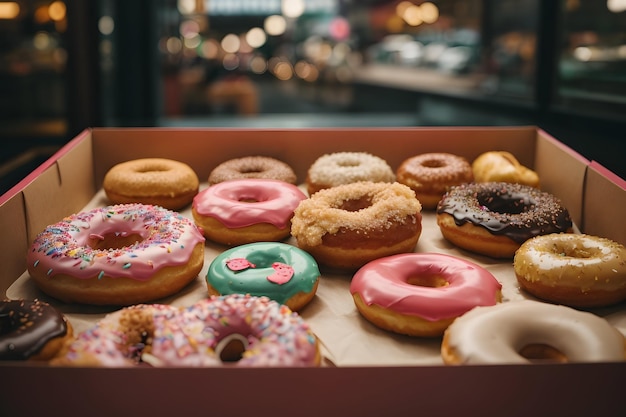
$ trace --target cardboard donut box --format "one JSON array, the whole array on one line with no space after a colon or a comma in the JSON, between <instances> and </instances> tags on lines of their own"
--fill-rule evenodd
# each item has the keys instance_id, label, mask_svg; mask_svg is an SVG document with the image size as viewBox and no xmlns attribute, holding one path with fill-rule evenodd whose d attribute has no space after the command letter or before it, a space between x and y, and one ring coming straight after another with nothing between
<instances>
[{"instance_id":1,"label":"cardboard donut box","mask_svg":"<svg viewBox=\"0 0 626 417\"><path fill-rule=\"evenodd\" d=\"M314 368L130 368L64 368L26 362L0 362L0 416L44 414L98 416L148 414L240 416L245 415L358 416L437 415L626 415L624 388L626 381L626 362L610 363L456 366L437 364L388 366L375 363ZM394 169L407 157L428 152L451 152L471 160L489 150L506 150L540 174L542 189L562 199L579 231L609 238L626 245L626 182L597 163L588 160L538 128L530 126L505 128L464 128L228 129L94 128L85 130L0 199L0 289L4 297L26 270L25 254L36 234L63 217L82 210L99 191L106 171L117 163L135 158L162 157L182 161L190 165L204 182L215 165L232 158L251 155L268 155L291 164L302 184L309 166L322 154L341 151L365 151L381 157ZM624 302L612 310L625 310Z\"/></svg>"}]
</instances>

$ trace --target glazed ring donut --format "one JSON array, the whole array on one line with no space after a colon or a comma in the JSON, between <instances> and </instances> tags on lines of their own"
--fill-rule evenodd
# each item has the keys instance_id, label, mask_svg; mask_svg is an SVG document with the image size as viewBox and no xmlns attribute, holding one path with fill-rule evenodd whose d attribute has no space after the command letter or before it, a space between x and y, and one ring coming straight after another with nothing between
<instances>
[{"instance_id":1,"label":"glazed ring donut","mask_svg":"<svg viewBox=\"0 0 626 417\"><path fill-rule=\"evenodd\" d=\"M295 173L289 165L279 160L270 157L260 156L249 156L247 157L237 158L222 163L212 170L208 178L209 185L213 185L225 181L237 179L248 179L252 178L265 179L272 179L286 182L292 184L296 184L297 178Z\"/></svg>"},{"instance_id":2,"label":"glazed ring donut","mask_svg":"<svg viewBox=\"0 0 626 417\"><path fill-rule=\"evenodd\" d=\"M426 153L406 159L398 168L396 174L397 181L408 186L415 191L417 197L424 209L435 209L438 203L447 190L452 186L472 182L474 179L471 164L463 157L447 153Z\"/></svg>"},{"instance_id":3,"label":"glazed ring donut","mask_svg":"<svg viewBox=\"0 0 626 417\"><path fill-rule=\"evenodd\" d=\"M414 193L409 187L398 183L389 183L357 182L319 191L306 200L302 201L296 210L292 222L292 234L296 239L299 247L313 255L317 262L340 269L355 269L374 259L400 253L413 251L421 234L421 206Z\"/></svg>"},{"instance_id":4,"label":"glazed ring donut","mask_svg":"<svg viewBox=\"0 0 626 417\"><path fill-rule=\"evenodd\" d=\"M56 365L64 365L122 367L142 365L160 367L176 366L180 367L221 366L228 364L241 367L280 366L291 367L320 365L321 357L317 339L303 319L287 307L265 297L255 297L248 295L235 294L201 300L187 308L179 308L158 304L143 304L127 307L108 315L93 327L81 333L69 347L65 356L52 363Z\"/></svg>"},{"instance_id":5,"label":"glazed ring donut","mask_svg":"<svg viewBox=\"0 0 626 417\"><path fill-rule=\"evenodd\" d=\"M320 277L320 272L317 264L312 256L296 247L287 244L275 242L262 242L239 246L228 250L219 255L210 265L207 275L207 283L209 295L224 295L236 293L257 296L265 296L287 306L294 311L298 311L312 300L316 292Z\"/></svg>"},{"instance_id":6,"label":"glazed ring donut","mask_svg":"<svg viewBox=\"0 0 626 417\"><path fill-rule=\"evenodd\" d=\"M548 301L575 307L598 307L618 303L626 299L626 247L609 239L581 234L551 234L533 238L522 244L514 258L514 271L521 288L538 297Z\"/></svg>"},{"instance_id":7,"label":"glazed ring donut","mask_svg":"<svg viewBox=\"0 0 626 417\"><path fill-rule=\"evenodd\" d=\"M476 264L448 255L433 253L411 253L391 256L372 261L358 270L351 280L350 290L358 310L366 319L382 329L413 336L441 336L446 328L458 317L477 306L490 306L501 300L501 285L491 273Z\"/></svg>"},{"instance_id":8,"label":"glazed ring donut","mask_svg":"<svg viewBox=\"0 0 626 417\"><path fill-rule=\"evenodd\" d=\"M160 158L146 158L124 162L116 165L107 172L103 181L103 188L110 201L114 204L139 203L150 205L156 205L173 210L177 210L188 205L199 190L199 180L195 172L186 164L172 160Z\"/></svg>"},{"instance_id":9,"label":"glazed ring donut","mask_svg":"<svg viewBox=\"0 0 626 417\"><path fill-rule=\"evenodd\" d=\"M500 182L498 183L480 183L464 184L453 187L444 196L437 207L437 223L445 239L459 247L473 252L496 258L513 258L515 252L523 242L535 236L553 233L572 232L572 222L568 212L556 197L533 187L517 184Z\"/></svg>"},{"instance_id":10,"label":"glazed ring donut","mask_svg":"<svg viewBox=\"0 0 626 417\"><path fill-rule=\"evenodd\" d=\"M395 181L395 174L386 161L376 156L363 152L335 152L337 153L326 154L318 158L311 166L308 171L306 181L308 194L311 195L322 189L330 188L335 186L365 181L390 183Z\"/></svg>"},{"instance_id":11,"label":"glazed ring donut","mask_svg":"<svg viewBox=\"0 0 626 417\"><path fill-rule=\"evenodd\" d=\"M282 181L262 179L246 179L244 180L231 180L216 184L202 191L194 198L192 206L192 215L197 225L201 227L206 238L225 245L238 245L262 241L279 241L289 236L293 212L300 202L308 197L296 186Z\"/></svg>"},{"instance_id":12,"label":"glazed ring donut","mask_svg":"<svg viewBox=\"0 0 626 417\"><path fill-rule=\"evenodd\" d=\"M49 226L36 237L27 255L27 268L36 285L44 292L65 302L74 302L101 305L126 305L140 303L174 294L196 278L204 263L204 238L193 222L177 213L160 207L140 204L129 204L104 207L72 215L55 224Z\"/></svg>"},{"instance_id":13,"label":"glazed ring donut","mask_svg":"<svg viewBox=\"0 0 626 417\"><path fill-rule=\"evenodd\" d=\"M589 312L579 311L569 307L528 300L506 302L488 307L476 307L453 322L445 332L441 348L442 357L445 364L503 364L528 363L544 361L559 362L622 362L625 358L625 343L624 336L606 320Z\"/></svg>"},{"instance_id":14,"label":"glazed ring donut","mask_svg":"<svg viewBox=\"0 0 626 417\"><path fill-rule=\"evenodd\" d=\"M472 162L472 169L476 182L502 182L517 183L539 188L540 182L538 174L534 171L520 164L513 154L503 151L491 151L480 155Z\"/></svg>"},{"instance_id":15,"label":"glazed ring donut","mask_svg":"<svg viewBox=\"0 0 626 417\"><path fill-rule=\"evenodd\" d=\"M48 361L61 353L65 345L73 337L73 328L65 316L47 303L37 300L5 300L0 303L0 360L19 360Z\"/></svg>"}]
</instances>

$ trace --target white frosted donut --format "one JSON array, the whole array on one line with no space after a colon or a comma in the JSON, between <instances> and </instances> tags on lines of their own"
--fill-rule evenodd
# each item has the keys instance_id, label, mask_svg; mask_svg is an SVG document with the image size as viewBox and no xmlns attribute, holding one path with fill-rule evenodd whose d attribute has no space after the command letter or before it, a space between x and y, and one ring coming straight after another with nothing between
<instances>
[{"instance_id":1,"label":"white frosted donut","mask_svg":"<svg viewBox=\"0 0 626 417\"><path fill-rule=\"evenodd\" d=\"M609 239L582 234L550 234L532 238L521 245L514 257L514 270L521 288L538 297L550 301L577 307L596 307L617 303L626 299L626 247Z\"/></svg>"},{"instance_id":2,"label":"white frosted donut","mask_svg":"<svg viewBox=\"0 0 626 417\"><path fill-rule=\"evenodd\" d=\"M395 174L386 161L376 156L363 152L338 152L330 154L326 154L318 158L309 168L306 181L309 194L312 194L322 189L331 188L338 185L348 184L362 181L381 182L385 182L390 183L395 181Z\"/></svg>"},{"instance_id":3,"label":"white frosted donut","mask_svg":"<svg viewBox=\"0 0 626 417\"><path fill-rule=\"evenodd\" d=\"M528 363L534 360L549 359L566 362L610 362L623 361L625 357L625 343L624 336L606 320L591 313L579 311L569 307L527 300L509 302L486 307L476 307L455 320L445 332L441 350L443 360L447 364L479 364Z\"/></svg>"}]
</instances>

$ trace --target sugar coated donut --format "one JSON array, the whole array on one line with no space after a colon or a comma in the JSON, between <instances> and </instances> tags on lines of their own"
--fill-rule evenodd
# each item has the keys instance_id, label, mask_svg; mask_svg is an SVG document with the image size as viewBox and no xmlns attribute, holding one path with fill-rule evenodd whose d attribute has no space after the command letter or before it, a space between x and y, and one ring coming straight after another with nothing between
<instances>
[{"instance_id":1,"label":"sugar coated donut","mask_svg":"<svg viewBox=\"0 0 626 417\"><path fill-rule=\"evenodd\" d=\"M157 299L177 292L198 276L204 262L204 238L192 221L175 212L156 206L136 204L110 206L72 215L55 224L49 226L36 237L27 255L27 267L30 275L41 290L50 295L63 301L105 305L128 305Z\"/></svg>"},{"instance_id":2,"label":"sugar coated donut","mask_svg":"<svg viewBox=\"0 0 626 417\"><path fill-rule=\"evenodd\" d=\"M579 311L569 307L528 300L507 302L487 307L477 307L455 320L445 332L441 348L442 357L445 364L506 364L542 362L622 362L625 358L625 343L624 336L606 320L591 313Z\"/></svg>"},{"instance_id":3,"label":"sugar coated donut","mask_svg":"<svg viewBox=\"0 0 626 417\"><path fill-rule=\"evenodd\" d=\"M394 254L413 251L421 233L421 206L413 191L407 186L397 183L358 182L339 186L317 192L308 199L301 202L295 212L292 224L292 234L296 239L299 247L313 255L317 262L340 269L356 269L374 259Z\"/></svg>"},{"instance_id":4,"label":"sugar coated donut","mask_svg":"<svg viewBox=\"0 0 626 417\"><path fill-rule=\"evenodd\" d=\"M424 209L435 209L438 203L447 190L452 186L474 181L471 165L465 158L450 153L426 153L406 159L397 169L396 174L397 181L408 186L415 191L417 197Z\"/></svg>"},{"instance_id":5,"label":"sugar coated donut","mask_svg":"<svg viewBox=\"0 0 626 417\"><path fill-rule=\"evenodd\" d=\"M107 315L93 327L79 334L74 342L70 344L66 355L52 363L56 365L128 366L185 367L229 365L243 367L280 366L291 367L319 365L321 360L317 339L303 319L287 307L265 297L235 294L202 300L186 308L157 304L142 304L131 306Z\"/></svg>"},{"instance_id":6,"label":"sugar coated donut","mask_svg":"<svg viewBox=\"0 0 626 417\"><path fill-rule=\"evenodd\" d=\"M248 179L252 178L267 179L272 179L287 182L291 184L296 184L297 178L295 173L289 165L282 161L270 157L260 156L247 156L249 157L236 158L222 163L212 170L208 178L209 185L213 185L225 181L237 179Z\"/></svg>"},{"instance_id":7,"label":"sugar coated donut","mask_svg":"<svg viewBox=\"0 0 626 417\"><path fill-rule=\"evenodd\" d=\"M326 154L318 158L311 166L308 171L306 181L308 194L311 195L320 190L340 185L363 181L380 182L385 182L389 183L395 181L395 174L386 161L376 156L363 152L335 152L337 153Z\"/></svg>"},{"instance_id":8,"label":"sugar coated donut","mask_svg":"<svg viewBox=\"0 0 626 417\"><path fill-rule=\"evenodd\" d=\"M535 236L553 233L572 232L572 222L568 212L556 197L533 187L502 182L464 184L453 187L444 195L437 208L437 223L445 239L459 247L473 252L496 258L513 258L515 252L523 242Z\"/></svg>"},{"instance_id":9,"label":"sugar coated donut","mask_svg":"<svg viewBox=\"0 0 626 417\"><path fill-rule=\"evenodd\" d=\"M448 255L433 253L411 253L391 256L371 261L356 272L351 281L350 290L358 310L366 319L381 328L398 333L414 336L440 336L455 318L478 306L488 306L499 302L501 297L501 285L491 273L476 264Z\"/></svg>"},{"instance_id":10,"label":"sugar coated donut","mask_svg":"<svg viewBox=\"0 0 626 417\"><path fill-rule=\"evenodd\" d=\"M312 256L298 248L284 243L274 242L262 242L248 244L229 249L221 254L211 263L207 275L207 283L209 295L223 295L237 293L258 296L266 296L280 303L288 306L291 310L298 311L312 300L316 292L320 277L320 272L317 264Z\"/></svg>"},{"instance_id":11,"label":"sugar coated donut","mask_svg":"<svg viewBox=\"0 0 626 417\"><path fill-rule=\"evenodd\" d=\"M490 151L479 155L472 163L472 169L476 182L505 182L522 184L538 188L540 184L539 176L536 172L520 164L513 154L503 151Z\"/></svg>"},{"instance_id":12,"label":"sugar coated donut","mask_svg":"<svg viewBox=\"0 0 626 417\"><path fill-rule=\"evenodd\" d=\"M194 198L192 206L192 214L197 225L201 227L206 238L225 245L238 245L262 241L279 241L289 236L293 212L300 202L308 197L296 186L282 181L262 179L246 179L244 180L231 180L216 184L202 191Z\"/></svg>"},{"instance_id":13,"label":"sugar coated donut","mask_svg":"<svg viewBox=\"0 0 626 417\"><path fill-rule=\"evenodd\" d=\"M521 288L542 299L575 307L598 307L617 303L626 300L626 247L609 239L581 234L550 234L532 238L521 245L514 257L514 271Z\"/></svg>"},{"instance_id":14,"label":"sugar coated donut","mask_svg":"<svg viewBox=\"0 0 626 417\"><path fill-rule=\"evenodd\" d=\"M193 198L197 194L199 187L199 179L191 167L182 162L161 158L146 158L124 162L116 165L107 172L103 181L103 187L108 198L114 204L139 203L150 205L156 205L173 210L178 210L190 204Z\"/></svg>"},{"instance_id":15,"label":"sugar coated donut","mask_svg":"<svg viewBox=\"0 0 626 417\"><path fill-rule=\"evenodd\" d=\"M0 303L0 360L19 360L48 361L61 353L65 345L73 337L73 330L71 325L64 315L47 303L37 300L5 300Z\"/></svg>"}]
</instances>

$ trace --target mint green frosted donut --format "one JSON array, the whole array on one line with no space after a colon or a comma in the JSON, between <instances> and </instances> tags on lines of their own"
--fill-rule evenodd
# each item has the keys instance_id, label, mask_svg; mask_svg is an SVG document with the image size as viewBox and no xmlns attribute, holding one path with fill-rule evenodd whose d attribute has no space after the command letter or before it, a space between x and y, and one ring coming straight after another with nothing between
<instances>
[{"instance_id":1,"label":"mint green frosted donut","mask_svg":"<svg viewBox=\"0 0 626 417\"><path fill-rule=\"evenodd\" d=\"M318 284L320 273L318 266L313 257L306 252L294 246L278 242L259 242L238 246L225 251L216 258L209 267L206 279L208 285L209 293L213 295L248 294L255 296L265 296L278 302L290 306L294 311L308 302L313 296ZM296 297L306 297L304 301L293 306L288 302Z\"/></svg>"}]
</instances>

